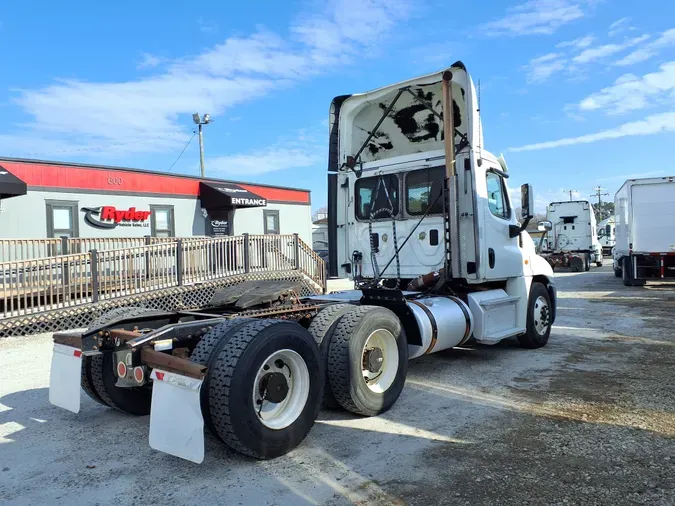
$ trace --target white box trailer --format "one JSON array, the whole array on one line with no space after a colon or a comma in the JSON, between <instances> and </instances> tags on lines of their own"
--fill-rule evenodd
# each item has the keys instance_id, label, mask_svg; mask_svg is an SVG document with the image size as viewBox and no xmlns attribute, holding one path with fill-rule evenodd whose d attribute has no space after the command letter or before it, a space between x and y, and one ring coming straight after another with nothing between
<instances>
[{"instance_id":1,"label":"white box trailer","mask_svg":"<svg viewBox=\"0 0 675 506\"><path fill-rule=\"evenodd\" d=\"M603 263L602 248L597 237L597 231L596 220L593 208L590 202L586 200L579 200L575 201L553 202L548 205L546 226L547 234L542 244L541 253L549 262L553 266L570 267L574 270L590 270L591 262L601 267Z\"/></svg>"},{"instance_id":2,"label":"white box trailer","mask_svg":"<svg viewBox=\"0 0 675 506\"><path fill-rule=\"evenodd\" d=\"M675 280L675 177L628 179L617 192L615 198L616 242L613 256L615 276L622 277L625 286L641 286L648 280Z\"/></svg>"}]
</instances>

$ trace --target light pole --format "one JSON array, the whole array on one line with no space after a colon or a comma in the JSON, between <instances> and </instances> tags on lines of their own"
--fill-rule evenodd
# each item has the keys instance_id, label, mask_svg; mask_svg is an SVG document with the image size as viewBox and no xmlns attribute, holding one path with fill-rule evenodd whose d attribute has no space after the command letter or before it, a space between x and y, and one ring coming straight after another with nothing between
<instances>
[{"instance_id":1,"label":"light pole","mask_svg":"<svg viewBox=\"0 0 675 506\"><path fill-rule=\"evenodd\" d=\"M201 119L199 113L193 113L193 119L194 123L198 125L198 132L200 152L200 161L201 177L205 178L204 155L202 126L206 124L210 123L211 119L209 114L205 114Z\"/></svg>"}]
</instances>

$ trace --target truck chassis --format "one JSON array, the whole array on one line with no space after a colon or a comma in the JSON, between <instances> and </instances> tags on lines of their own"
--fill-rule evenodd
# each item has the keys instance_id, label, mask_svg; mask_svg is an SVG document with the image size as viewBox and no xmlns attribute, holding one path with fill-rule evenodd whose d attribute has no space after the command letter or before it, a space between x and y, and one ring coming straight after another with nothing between
<instances>
[{"instance_id":1,"label":"truck chassis","mask_svg":"<svg viewBox=\"0 0 675 506\"><path fill-rule=\"evenodd\" d=\"M593 253L582 251L584 252L541 252L539 255L546 259L553 269L559 267L568 268L574 272L589 271L592 263L594 263L600 268L603 264L603 259L598 257Z\"/></svg>"},{"instance_id":2,"label":"truck chassis","mask_svg":"<svg viewBox=\"0 0 675 506\"><path fill-rule=\"evenodd\" d=\"M258 459L275 458L296 448L309 433L321 406L344 409L360 415L374 416L389 410L403 390L409 359L472 341L473 317L462 298L386 289L367 289L320 296L298 298L291 283L252 282L218 291L208 308L170 312L145 308L116 308L104 314L85 331L55 333L50 386L50 403L77 413L80 408L80 388L97 403L134 415L150 415L149 444L154 449L198 463L204 460L204 426L221 441L239 453ZM523 347L536 348L546 345L555 316L555 289L533 282L532 317L526 333L518 337ZM416 352L409 352L409 345L417 345Z\"/></svg>"}]
</instances>

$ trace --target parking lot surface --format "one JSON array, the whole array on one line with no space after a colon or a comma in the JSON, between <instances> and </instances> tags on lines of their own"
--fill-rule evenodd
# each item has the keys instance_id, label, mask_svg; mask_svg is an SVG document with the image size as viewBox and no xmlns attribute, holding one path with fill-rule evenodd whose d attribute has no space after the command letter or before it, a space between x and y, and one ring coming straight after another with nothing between
<instances>
[{"instance_id":1,"label":"parking lot surface","mask_svg":"<svg viewBox=\"0 0 675 506\"><path fill-rule=\"evenodd\" d=\"M627 289L607 266L585 273L555 273L559 292L559 314L548 345L540 350L522 350L512 340L493 347L478 347L442 352L411 362L406 387L396 406L380 417L362 418L343 412L322 412L307 440L292 453L272 461L254 461L228 450L207 435L205 462L199 466L152 450L148 445L148 417L134 418L104 408L84 396L78 416L50 405L47 392L52 343L49 334L0 340L0 503L15 505L50 504L234 504L279 505L330 504L453 504L675 504L675 322L675 287L666 284Z\"/></svg>"}]
</instances>

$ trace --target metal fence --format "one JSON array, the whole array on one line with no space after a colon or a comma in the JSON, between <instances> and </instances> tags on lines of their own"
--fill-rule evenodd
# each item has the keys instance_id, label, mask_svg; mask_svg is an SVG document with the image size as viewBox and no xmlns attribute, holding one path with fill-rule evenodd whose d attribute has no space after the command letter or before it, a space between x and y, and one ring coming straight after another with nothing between
<instances>
[{"instance_id":1,"label":"metal fence","mask_svg":"<svg viewBox=\"0 0 675 506\"><path fill-rule=\"evenodd\" d=\"M65 254L69 251L62 248L63 240L57 238L55 239L0 239L0 262L25 260L43 258Z\"/></svg>"},{"instance_id":2,"label":"metal fence","mask_svg":"<svg viewBox=\"0 0 675 506\"><path fill-rule=\"evenodd\" d=\"M175 242L178 238L170 237L147 237L95 238L69 238L65 237L59 238L35 239L0 239L0 262L30 260L77 253L84 253L94 250L112 250ZM208 239L206 236L198 237L181 238L184 242Z\"/></svg>"},{"instance_id":3,"label":"metal fence","mask_svg":"<svg viewBox=\"0 0 675 506\"><path fill-rule=\"evenodd\" d=\"M325 263L296 235L244 235L236 237L173 239L153 244L102 250L93 248L87 252L27 260L0 262L0 319L32 314L171 288L206 282L249 273L275 271L300 271L321 291L326 290Z\"/></svg>"}]
</instances>

